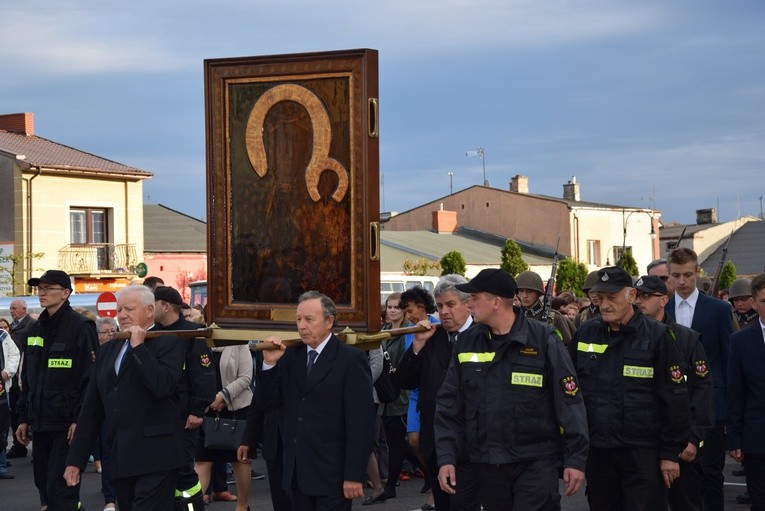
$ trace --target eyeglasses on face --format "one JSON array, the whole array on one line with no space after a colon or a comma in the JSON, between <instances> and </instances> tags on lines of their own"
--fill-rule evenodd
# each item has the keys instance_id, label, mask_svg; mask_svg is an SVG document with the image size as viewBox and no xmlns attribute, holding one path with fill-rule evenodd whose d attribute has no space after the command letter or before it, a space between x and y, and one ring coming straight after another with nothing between
<instances>
[{"instance_id":1,"label":"eyeglasses on face","mask_svg":"<svg viewBox=\"0 0 765 511\"><path fill-rule=\"evenodd\" d=\"M62 291L65 289L62 287L57 287L41 286L37 288L38 295L39 294L46 294L52 291Z\"/></svg>"},{"instance_id":2,"label":"eyeglasses on face","mask_svg":"<svg viewBox=\"0 0 765 511\"><path fill-rule=\"evenodd\" d=\"M659 297L664 296L664 295L656 293L636 293L636 298L643 300L652 297Z\"/></svg>"}]
</instances>

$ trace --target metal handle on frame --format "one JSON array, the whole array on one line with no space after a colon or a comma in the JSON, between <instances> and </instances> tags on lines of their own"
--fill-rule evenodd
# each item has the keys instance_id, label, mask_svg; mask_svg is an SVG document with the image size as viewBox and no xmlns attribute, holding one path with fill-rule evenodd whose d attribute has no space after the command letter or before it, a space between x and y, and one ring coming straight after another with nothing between
<instances>
[{"instance_id":1,"label":"metal handle on frame","mask_svg":"<svg viewBox=\"0 0 765 511\"><path fill-rule=\"evenodd\" d=\"M369 137L375 138L379 138L379 109L378 100L375 98L369 98L369 127L368 133Z\"/></svg>"},{"instance_id":2,"label":"metal handle on frame","mask_svg":"<svg viewBox=\"0 0 765 511\"><path fill-rule=\"evenodd\" d=\"M370 261L380 261L380 241L379 222L370 222Z\"/></svg>"}]
</instances>

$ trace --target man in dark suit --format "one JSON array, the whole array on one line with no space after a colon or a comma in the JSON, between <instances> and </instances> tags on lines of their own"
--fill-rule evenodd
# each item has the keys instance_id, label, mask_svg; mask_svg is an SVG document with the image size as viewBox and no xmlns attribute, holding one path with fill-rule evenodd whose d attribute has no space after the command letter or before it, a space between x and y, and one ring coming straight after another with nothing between
<instances>
[{"instance_id":1,"label":"man in dark suit","mask_svg":"<svg viewBox=\"0 0 765 511\"><path fill-rule=\"evenodd\" d=\"M751 501L751 510L765 510L765 422L765 416L762 412L765 407L765 324L763 320L765 313L765 272L752 279L752 292L755 308L759 314L759 320L731 337L730 355L728 367L728 405L727 432L730 454L737 462L746 462L746 474L747 488Z\"/></svg>"},{"instance_id":2,"label":"man in dark suit","mask_svg":"<svg viewBox=\"0 0 765 511\"><path fill-rule=\"evenodd\" d=\"M177 474L182 462L183 423L179 403L179 383L185 359L185 343L176 337L165 335L145 341L146 333L154 327L155 298L151 291L143 286L128 286L117 293L118 319L123 330L130 332L130 340L114 339L101 346L90 384L87 390L68 457L64 478L69 486L78 484L92 447L105 420L109 434L110 460L119 509L123 511L165 511L173 509Z\"/></svg>"},{"instance_id":3,"label":"man in dark suit","mask_svg":"<svg viewBox=\"0 0 765 511\"><path fill-rule=\"evenodd\" d=\"M299 296L296 323L302 343L288 350L275 336L267 340L277 348L264 353L262 370L257 377L255 396L258 406L265 410L283 407L284 419L284 462L283 487L289 491L294 511L318 511L351 510L353 498L363 497L363 482L366 477L366 466L372 447L374 427L374 410L370 366L364 353L344 344L331 333L338 310L330 298L313 290Z\"/></svg>"},{"instance_id":4,"label":"man in dark suit","mask_svg":"<svg viewBox=\"0 0 765 511\"><path fill-rule=\"evenodd\" d=\"M723 511L723 491L725 456L726 381L730 339L733 332L732 315L730 305L723 301L703 294L697 289L696 284L699 269L697 255L693 250L686 248L679 248L672 251L668 258L670 281L676 290L664 310L678 323L698 332L708 359L709 370L712 377L715 407L715 425L704 440L700 455L703 474L702 499L706 511Z\"/></svg>"},{"instance_id":5,"label":"man in dark suit","mask_svg":"<svg viewBox=\"0 0 765 511\"><path fill-rule=\"evenodd\" d=\"M464 277L454 274L443 276L433 289L441 325L430 324L427 320L420 323L430 328L427 332L416 334L412 345L405 353L396 370L396 380L402 388L410 389L419 388L419 399L418 404L421 422L420 433L420 449L426 461L426 471L433 493L436 511L448 511L450 504L450 496L441 489L438 483L438 468L435 449L434 421L436 404L436 396L446 375L451 358L453 347L460 335L474 325L467 306L467 301L470 295L457 290L454 286L468 282ZM478 506L476 498L476 510Z\"/></svg>"},{"instance_id":6,"label":"man in dark suit","mask_svg":"<svg viewBox=\"0 0 765 511\"><path fill-rule=\"evenodd\" d=\"M23 356L28 334L35 326L38 322L27 314L27 305L24 299L16 299L11 302L9 309L12 320L11 325L11 336ZM16 430L19 424L18 419L17 401L20 393L19 374L17 373L13 378L12 388L9 392L9 405L11 409L11 424L12 432ZM27 447L20 443L14 434L13 441L13 446L8 450L7 458L22 458L27 456Z\"/></svg>"}]
</instances>

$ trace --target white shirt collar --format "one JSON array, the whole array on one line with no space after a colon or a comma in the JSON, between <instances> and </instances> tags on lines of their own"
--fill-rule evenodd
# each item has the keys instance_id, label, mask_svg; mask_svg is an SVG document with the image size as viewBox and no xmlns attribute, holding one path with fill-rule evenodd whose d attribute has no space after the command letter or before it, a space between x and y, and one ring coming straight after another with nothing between
<instances>
[{"instance_id":1,"label":"white shirt collar","mask_svg":"<svg viewBox=\"0 0 765 511\"><path fill-rule=\"evenodd\" d=\"M466 321L458 331L458 333L464 332L466 330L472 325L473 321L472 315L468 315L467 319Z\"/></svg>"},{"instance_id":2,"label":"white shirt collar","mask_svg":"<svg viewBox=\"0 0 765 511\"><path fill-rule=\"evenodd\" d=\"M313 351L312 350L317 352L317 359L318 357L326 346L328 342L332 335L331 333L314 349L309 346L307 347L309 351Z\"/></svg>"},{"instance_id":3,"label":"white shirt collar","mask_svg":"<svg viewBox=\"0 0 765 511\"><path fill-rule=\"evenodd\" d=\"M698 289L699 288L695 288L693 292L686 299L682 298L676 291L676 305L680 303L680 301L685 300L694 310L700 293Z\"/></svg>"}]
</instances>

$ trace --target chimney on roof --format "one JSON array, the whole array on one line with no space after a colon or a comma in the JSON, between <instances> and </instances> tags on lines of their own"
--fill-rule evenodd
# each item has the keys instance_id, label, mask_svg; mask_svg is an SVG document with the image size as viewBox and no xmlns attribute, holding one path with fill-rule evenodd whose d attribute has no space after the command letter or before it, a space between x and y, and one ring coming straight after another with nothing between
<instances>
[{"instance_id":1,"label":"chimney on roof","mask_svg":"<svg viewBox=\"0 0 765 511\"><path fill-rule=\"evenodd\" d=\"M717 216L715 208L710 208L708 209L702 209L696 210L696 223L699 225L712 224L717 223Z\"/></svg>"},{"instance_id":2,"label":"chimney on roof","mask_svg":"<svg viewBox=\"0 0 765 511\"><path fill-rule=\"evenodd\" d=\"M28 136L34 136L34 113L16 113L14 114L8 114L0 115L0 130L22 134Z\"/></svg>"},{"instance_id":3,"label":"chimney on roof","mask_svg":"<svg viewBox=\"0 0 765 511\"><path fill-rule=\"evenodd\" d=\"M443 203L441 203L438 211L432 211L432 229L437 233L451 233L455 231L457 226L457 211L445 211L443 208Z\"/></svg>"},{"instance_id":4,"label":"chimney on roof","mask_svg":"<svg viewBox=\"0 0 765 511\"><path fill-rule=\"evenodd\" d=\"M563 185L563 197L565 200L576 201L580 201L580 185L576 181L576 177L572 176L571 180L568 181L568 183Z\"/></svg>"},{"instance_id":5,"label":"chimney on roof","mask_svg":"<svg viewBox=\"0 0 765 511\"><path fill-rule=\"evenodd\" d=\"M521 175L517 175L511 178L510 187L510 191L520 193L527 194L529 193L528 182L528 177Z\"/></svg>"}]
</instances>

